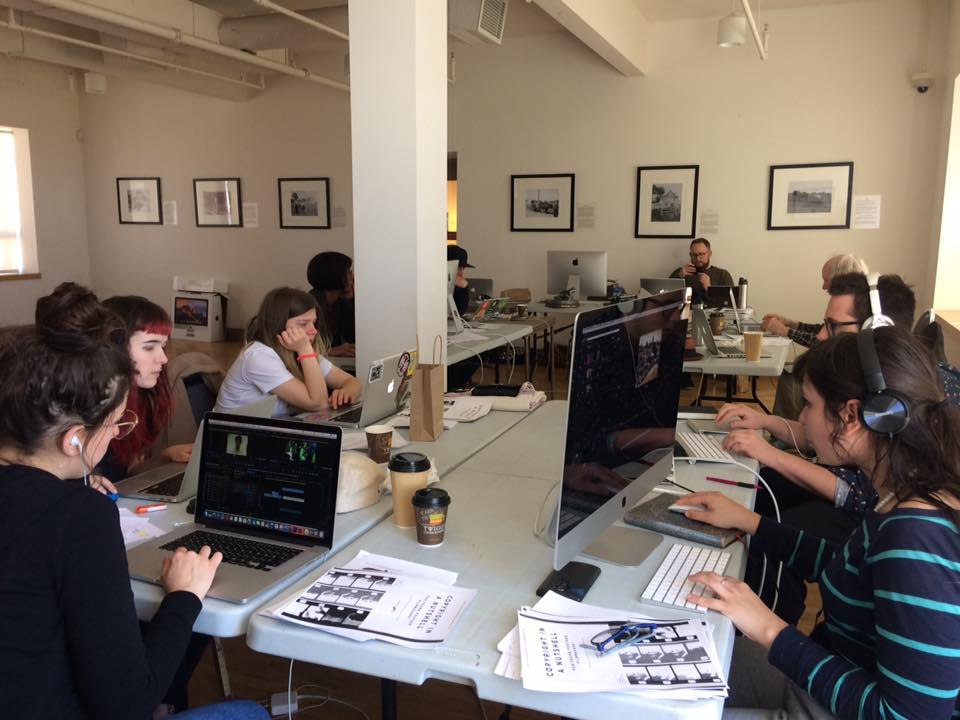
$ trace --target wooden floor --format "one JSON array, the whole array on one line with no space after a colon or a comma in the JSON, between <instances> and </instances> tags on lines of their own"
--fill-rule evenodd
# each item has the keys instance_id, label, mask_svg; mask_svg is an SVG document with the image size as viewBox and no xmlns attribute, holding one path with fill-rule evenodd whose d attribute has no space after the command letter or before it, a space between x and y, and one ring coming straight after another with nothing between
<instances>
[{"instance_id":1,"label":"wooden floor","mask_svg":"<svg viewBox=\"0 0 960 720\"><path fill-rule=\"evenodd\" d=\"M300 693L332 698L322 707L295 715L306 720L322 717L331 720L362 718L361 713L334 700L352 704L372 720L380 715L379 681L373 677L320 666L296 663L293 668L293 689L311 684ZM496 720L504 708L500 704L484 702L482 709L472 687L431 679L422 686L400 686L398 692L399 717L421 720ZM273 693L286 691L290 661L254 652L247 647L243 638L231 638L223 641L234 697L267 701ZM212 654L208 652L193 677L190 687L192 705L200 705L217 701L220 697ZM212 344L172 340L167 349L170 357L189 351L197 351L210 355L226 369L240 351L241 343L229 342ZM800 624L802 630L809 633L820 605L818 587L812 584L808 597L807 610ZM768 406L772 406L777 380L761 378L757 394ZM555 399L566 399L568 383L566 368L557 368ZM554 717L518 708L509 715L516 720L534 720ZM546 389L548 385L545 369L539 368L534 377L536 387ZM695 397L693 389L682 392L681 404L691 404ZM301 703L301 707L323 702L318 699ZM494 382L491 376L484 378L484 382ZM723 392L719 384L714 391Z\"/></svg>"}]
</instances>

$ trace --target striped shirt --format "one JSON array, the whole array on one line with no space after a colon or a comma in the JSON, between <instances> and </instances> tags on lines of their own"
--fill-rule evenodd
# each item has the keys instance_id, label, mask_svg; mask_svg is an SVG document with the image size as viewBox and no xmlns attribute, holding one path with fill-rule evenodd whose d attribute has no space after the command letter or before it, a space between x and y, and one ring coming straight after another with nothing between
<instances>
[{"instance_id":1,"label":"striped shirt","mask_svg":"<svg viewBox=\"0 0 960 720\"><path fill-rule=\"evenodd\" d=\"M792 626L781 631L770 648L769 660L838 718L933 719L959 716L957 701L960 690L960 532L943 511L895 507L888 515L869 512L842 548L762 517L753 545L775 559L782 559L810 580L820 582L824 619L809 638Z\"/></svg>"}]
</instances>

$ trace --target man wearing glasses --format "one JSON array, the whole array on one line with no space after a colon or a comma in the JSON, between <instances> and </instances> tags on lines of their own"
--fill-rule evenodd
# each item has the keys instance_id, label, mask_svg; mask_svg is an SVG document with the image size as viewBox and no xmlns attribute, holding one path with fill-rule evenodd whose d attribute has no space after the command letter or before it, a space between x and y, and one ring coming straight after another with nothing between
<instances>
[{"instance_id":1,"label":"man wearing glasses","mask_svg":"<svg viewBox=\"0 0 960 720\"><path fill-rule=\"evenodd\" d=\"M835 276L831 281L828 291L830 296L825 313L823 326L816 337L820 342L841 332L857 332L863 323L872 315L869 298L869 289L866 276L860 273L848 273ZM879 278L878 287L883 313L892 319L896 325L900 325L908 329L912 326L916 303L913 291L899 275L884 275Z\"/></svg>"},{"instance_id":2,"label":"man wearing glasses","mask_svg":"<svg viewBox=\"0 0 960 720\"><path fill-rule=\"evenodd\" d=\"M697 238L691 242L689 252L690 262L676 269L669 277L674 278L683 278L687 287L692 289L694 302L701 302L706 300L707 290L711 285L732 286L734 283L731 275L727 270L711 265L712 249L709 241L704 238Z\"/></svg>"}]
</instances>

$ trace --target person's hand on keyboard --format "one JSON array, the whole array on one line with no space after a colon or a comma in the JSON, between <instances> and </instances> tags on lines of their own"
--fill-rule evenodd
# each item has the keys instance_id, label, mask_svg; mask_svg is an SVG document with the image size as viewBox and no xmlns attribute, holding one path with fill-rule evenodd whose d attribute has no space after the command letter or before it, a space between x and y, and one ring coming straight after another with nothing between
<instances>
[{"instance_id":1,"label":"person's hand on keyboard","mask_svg":"<svg viewBox=\"0 0 960 720\"><path fill-rule=\"evenodd\" d=\"M162 581L166 592L185 591L192 592L202 601L213 581L217 569L224 556L219 552L211 553L211 547L204 545L198 553L190 551L182 547L177 549L175 553L163 559Z\"/></svg>"},{"instance_id":2,"label":"person's hand on keyboard","mask_svg":"<svg viewBox=\"0 0 960 720\"><path fill-rule=\"evenodd\" d=\"M691 509L685 513L688 518L709 524L715 527L735 529L751 534L756 532L761 516L718 492L700 492L684 495L677 500L676 505L702 505L706 510L697 510Z\"/></svg>"},{"instance_id":3,"label":"person's hand on keyboard","mask_svg":"<svg viewBox=\"0 0 960 720\"><path fill-rule=\"evenodd\" d=\"M778 635L788 624L772 612L749 587L745 582L711 572L702 572L691 575L689 579L695 583L694 592L687 597L688 601L702 607L719 612L728 617L742 633L768 650ZM704 596L696 593L697 584L706 586L713 593L714 597Z\"/></svg>"},{"instance_id":4,"label":"person's hand on keyboard","mask_svg":"<svg viewBox=\"0 0 960 720\"><path fill-rule=\"evenodd\" d=\"M768 430L767 426L773 416L768 415L741 403L724 404L718 412L714 420L718 424L729 424L730 429L753 429Z\"/></svg>"},{"instance_id":5,"label":"person's hand on keyboard","mask_svg":"<svg viewBox=\"0 0 960 720\"><path fill-rule=\"evenodd\" d=\"M770 465L774 454L781 452L754 430L741 429L732 431L723 438L723 448L728 452L747 456L765 465Z\"/></svg>"}]
</instances>

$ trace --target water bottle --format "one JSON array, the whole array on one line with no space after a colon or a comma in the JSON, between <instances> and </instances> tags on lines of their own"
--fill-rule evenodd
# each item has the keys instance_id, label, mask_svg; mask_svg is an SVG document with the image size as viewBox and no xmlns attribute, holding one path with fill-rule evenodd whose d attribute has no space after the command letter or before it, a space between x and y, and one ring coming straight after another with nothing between
<instances>
[{"instance_id":1,"label":"water bottle","mask_svg":"<svg viewBox=\"0 0 960 720\"><path fill-rule=\"evenodd\" d=\"M748 283L746 278L740 276L738 284L739 295L738 296L738 305L740 310L745 310L748 306Z\"/></svg>"}]
</instances>

